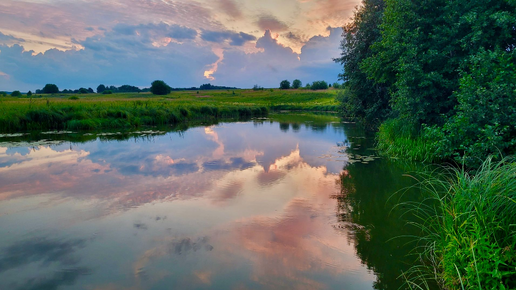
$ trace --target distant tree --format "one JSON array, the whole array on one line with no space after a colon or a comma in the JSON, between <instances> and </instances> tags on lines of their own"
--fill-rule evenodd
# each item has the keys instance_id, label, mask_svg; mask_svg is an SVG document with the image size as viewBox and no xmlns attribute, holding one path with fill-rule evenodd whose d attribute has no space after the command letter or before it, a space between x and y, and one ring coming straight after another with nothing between
<instances>
[{"instance_id":1,"label":"distant tree","mask_svg":"<svg viewBox=\"0 0 516 290\"><path fill-rule=\"evenodd\" d=\"M141 91L138 87L129 85L123 85L119 87L118 88L118 92L139 92Z\"/></svg>"},{"instance_id":2,"label":"distant tree","mask_svg":"<svg viewBox=\"0 0 516 290\"><path fill-rule=\"evenodd\" d=\"M0 92L0 95L4 96L3 97L7 96L7 93L5 92Z\"/></svg>"},{"instance_id":3,"label":"distant tree","mask_svg":"<svg viewBox=\"0 0 516 290\"><path fill-rule=\"evenodd\" d=\"M38 94L42 94L43 93L42 90L38 89L36 89L35 93Z\"/></svg>"},{"instance_id":4,"label":"distant tree","mask_svg":"<svg viewBox=\"0 0 516 290\"><path fill-rule=\"evenodd\" d=\"M331 89L332 85L330 82L328 85Z\"/></svg>"},{"instance_id":5,"label":"distant tree","mask_svg":"<svg viewBox=\"0 0 516 290\"><path fill-rule=\"evenodd\" d=\"M42 90L42 93L45 94L54 94L59 93L59 88L54 84L46 84Z\"/></svg>"},{"instance_id":6,"label":"distant tree","mask_svg":"<svg viewBox=\"0 0 516 290\"><path fill-rule=\"evenodd\" d=\"M333 88L338 89L342 88L340 84L336 82L334 83L333 84Z\"/></svg>"},{"instance_id":7,"label":"distant tree","mask_svg":"<svg viewBox=\"0 0 516 290\"><path fill-rule=\"evenodd\" d=\"M328 89L328 84L324 81L314 81L311 86L311 89L314 90L323 90Z\"/></svg>"},{"instance_id":8,"label":"distant tree","mask_svg":"<svg viewBox=\"0 0 516 290\"><path fill-rule=\"evenodd\" d=\"M101 93L104 94L112 94L114 93L110 90L105 90Z\"/></svg>"},{"instance_id":9,"label":"distant tree","mask_svg":"<svg viewBox=\"0 0 516 290\"><path fill-rule=\"evenodd\" d=\"M28 91L27 94L28 97L31 97L32 96L32 92L30 91Z\"/></svg>"},{"instance_id":10,"label":"distant tree","mask_svg":"<svg viewBox=\"0 0 516 290\"><path fill-rule=\"evenodd\" d=\"M288 80L284 80L282 81L281 81L280 85L280 89L290 89L290 82Z\"/></svg>"},{"instance_id":11,"label":"distant tree","mask_svg":"<svg viewBox=\"0 0 516 290\"><path fill-rule=\"evenodd\" d=\"M171 91L171 89L164 81L160 80L155 80L151 85L151 92L156 95L166 95L170 93Z\"/></svg>"},{"instance_id":12,"label":"distant tree","mask_svg":"<svg viewBox=\"0 0 516 290\"><path fill-rule=\"evenodd\" d=\"M78 91L78 93L83 94L88 94L89 93L88 89L84 88L80 88Z\"/></svg>"},{"instance_id":13,"label":"distant tree","mask_svg":"<svg viewBox=\"0 0 516 290\"><path fill-rule=\"evenodd\" d=\"M311 89L311 87L310 83L308 83L305 85L305 89Z\"/></svg>"},{"instance_id":14,"label":"distant tree","mask_svg":"<svg viewBox=\"0 0 516 290\"><path fill-rule=\"evenodd\" d=\"M94 90L92 88L88 88L88 92L90 93L94 93Z\"/></svg>"},{"instance_id":15,"label":"distant tree","mask_svg":"<svg viewBox=\"0 0 516 290\"><path fill-rule=\"evenodd\" d=\"M254 85L253 90L255 91L264 90L264 88L258 85Z\"/></svg>"},{"instance_id":16,"label":"distant tree","mask_svg":"<svg viewBox=\"0 0 516 290\"><path fill-rule=\"evenodd\" d=\"M302 86L302 82L298 79L295 79L292 84L292 88L297 89L298 89Z\"/></svg>"},{"instance_id":17,"label":"distant tree","mask_svg":"<svg viewBox=\"0 0 516 290\"><path fill-rule=\"evenodd\" d=\"M106 86L104 84L100 84L97 88L96 92L100 94L102 93L106 90Z\"/></svg>"},{"instance_id":18,"label":"distant tree","mask_svg":"<svg viewBox=\"0 0 516 290\"><path fill-rule=\"evenodd\" d=\"M11 94L11 96L16 97L20 97L22 95L20 91L13 91Z\"/></svg>"}]
</instances>

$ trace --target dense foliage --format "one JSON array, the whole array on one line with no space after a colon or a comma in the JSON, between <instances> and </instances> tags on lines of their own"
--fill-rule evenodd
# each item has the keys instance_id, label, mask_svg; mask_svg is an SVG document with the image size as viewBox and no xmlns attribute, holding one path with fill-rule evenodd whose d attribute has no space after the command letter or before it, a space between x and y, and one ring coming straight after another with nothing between
<instances>
[{"instance_id":1,"label":"dense foliage","mask_svg":"<svg viewBox=\"0 0 516 290\"><path fill-rule=\"evenodd\" d=\"M283 80L282 82L281 80L280 87L278 88L283 89L290 89L290 85L291 85L289 81L287 80Z\"/></svg>"},{"instance_id":2,"label":"dense foliage","mask_svg":"<svg viewBox=\"0 0 516 290\"><path fill-rule=\"evenodd\" d=\"M150 90L153 94L158 95L166 95L170 93L171 92L171 88L163 81L161 80L157 80L153 82L152 82Z\"/></svg>"},{"instance_id":3,"label":"dense foliage","mask_svg":"<svg viewBox=\"0 0 516 290\"><path fill-rule=\"evenodd\" d=\"M302 86L302 82L298 79L295 79L292 84L292 88L294 89L298 89Z\"/></svg>"},{"instance_id":4,"label":"dense foliage","mask_svg":"<svg viewBox=\"0 0 516 290\"><path fill-rule=\"evenodd\" d=\"M363 1L363 5L357 9L351 22L344 26L343 39L341 45L342 52L341 57L334 60L343 65L344 69L343 73L338 77L345 82L343 86L346 89L339 93L339 99L342 105L342 109L348 118L370 125L379 125L380 122L386 119L390 111L389 98L386 85L380 82L376 82L368 77L365 72L361 69L362 62L367 58L373 55L372 45L381 39L380 25L385 5L384 0L369 0Z\"/></svg>"},{"instance_id":5,"label":"dense foliage","mask_svg":"<svg viewBox=\"0 0 516 290\"><path fill-rule=\"evenodd\" d=\"M41 93L48 94L54 94L59 93L59 88L54 84L46 84L42 90L41 89Z\"/></svg>"},{"instance_id":6,"label":"dense foliage","mask_svg":"<svg viewBox=\"0 0 516 290\"><path fill-rule=\"evenodd\" d=\"M324 90L328 89L328 85L327 82L323 81L314 81L310 87L313 90Z\"/></svg>"},{"instance_id":7,"label":"dense foliage","mask_svg":"<svg viewBox=\"0 0 516 290\"><path fill-rule=\"evenodd\" d=\"M396 119L396 132L403 132L404 136L392 135L392 139L381 139L397 146L399 137L428 141L433 155L431 159L456 160L474 168L491 153L514 154L516 142L514 95L514 78L516 71L514 52L516 45L516 2L504 0L476 1L454 0L450 1L438 0L417 1L413 0L364 0L362 5L355 13L353 21L344 28L341 58L335 60L343 64L344 71L341 75L346 89L339 95L346 116L376 127L388 118Z\"/></svg>"}]
</instances>

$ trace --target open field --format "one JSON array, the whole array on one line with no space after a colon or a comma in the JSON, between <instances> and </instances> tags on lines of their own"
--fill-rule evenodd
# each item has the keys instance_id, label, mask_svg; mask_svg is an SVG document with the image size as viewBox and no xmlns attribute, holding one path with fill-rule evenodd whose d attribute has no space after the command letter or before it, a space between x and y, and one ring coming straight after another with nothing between
<instances>
[{"instance_id":1,"label":"open field","mask_svg":"<svg viewBox=\"0 0 516 290\"><path fill-rule=\"evenodd\" d=\"M41 129L88 129L137 127L143 125L161 125L172 124L194 120L235 119L265 116L269 111L290 110L321 111L337 111L336 90L317 91L299 90L265 90L261 91L245 90L226 90L222 91L182 91L163 96L156 96L149 93L124 93L108 95L94 94L79 95L71 94L39 95L27 98L0 97L0 131L34 130Z\"/></svg>"}]
</instances>

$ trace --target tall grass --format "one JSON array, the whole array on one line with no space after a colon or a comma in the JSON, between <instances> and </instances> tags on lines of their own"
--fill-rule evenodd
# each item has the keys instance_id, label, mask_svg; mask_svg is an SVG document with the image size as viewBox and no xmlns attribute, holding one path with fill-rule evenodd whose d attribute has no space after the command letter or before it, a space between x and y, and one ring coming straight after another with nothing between
<instances>
[{"instance_id":1,"label":"tall grass","mask_svg":"<svg viewBox=\"0 0 516 290\"><path fill-rule=\"evenodd\" d=\"M423 261L430 261L430 264L414 266L407 276L408 285L413 289L426 289L422 282L426 279L436 279L443 289L516 289L516 163L512 160L507 159L495 164L490 156L473 175L463 169L451 168L425 175L420 184L429 197L425 203L415 204L413 208L419 221L415 224L423 231L424 236L421 240L425 253Z\"/></svg>"},{"instance_id":2,"label":"tall grass","mask_svg":"<svg viewBox=\"0 0 516 290\"><path fill-rule=\"evenodd\" d=\"M432 142L419 133L419 131L409 124L396 119L392 119L384 122L380 127L377 136L377 147L380 153L390 157L408 159L406 160L414 161L433 162L438 161L435 148L434 147L434 142Z\"/></svg>"},{"instance_id":3,"label":"tall grass","mask_svg":"<svg viewBox=\"0 0 516 290\"><path fill-rule=\"evenodd\" d=\"M88 95L60 95L35 98L0 98L0 131L36 130L41 129L89 129L112 128L129 128L144 125L166 125L195 120L232 119L242 119L267 115L270 110L299 110L322 111L335 111L337 107L334 92L281 91L275 90L271 91L234 90L236 91L203 91L199 95L195 92L188 91L182 92L174 92L166 96L156 96L149 94L138 94L134 93L105 95L92 94Z\"/></svg>"}]
</instances>

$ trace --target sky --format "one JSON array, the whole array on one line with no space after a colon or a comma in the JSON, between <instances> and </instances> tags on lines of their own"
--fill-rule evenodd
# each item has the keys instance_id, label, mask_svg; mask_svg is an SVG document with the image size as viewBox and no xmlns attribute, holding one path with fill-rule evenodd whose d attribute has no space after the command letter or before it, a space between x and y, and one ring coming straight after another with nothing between
<instances>
[{"instance_id":1,"label":"sky","mask_svg":"<svg viewBox=\"0 0 516 290\"><path fill-rule=\"evenodd\" d=\"M339 48L343 25L348 22L360 0L115 0L1 0L0 5L0 90L17 90L26 91L41 88L48 83L56 83L60 89L95 88L100 84L119 86L125 84L148 88L153 80L161 79L173 87L187 87L198 86L205 83L246 88L256 85L267 87L278 87L281 80L300 79L304 84L317 80L324 80L331 83L337 81L342 68L331 60L340 54Z\"/></svg>"}]
</instances>

